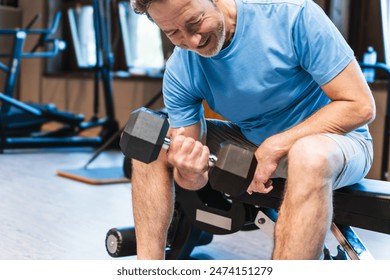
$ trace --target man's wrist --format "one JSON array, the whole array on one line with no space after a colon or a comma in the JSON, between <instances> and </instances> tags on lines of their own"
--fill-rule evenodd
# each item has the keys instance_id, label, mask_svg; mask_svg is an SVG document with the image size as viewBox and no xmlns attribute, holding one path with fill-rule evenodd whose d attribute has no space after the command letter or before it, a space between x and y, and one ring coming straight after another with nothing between
<instances>
[{"instance_id":1,"label":"man's wrist","mask_svg":"<svg viewBox=\"0 0 390 280\"><path fill-rule=\"evenodd\" d=\"M187 175L187 174L183 175L176 167L174 170L174 178L177 184L186 189L197 190L201 188L207 184L208 180L208 170L200 174L196 174L192 173Z\"/></svg>"}]
</instances>

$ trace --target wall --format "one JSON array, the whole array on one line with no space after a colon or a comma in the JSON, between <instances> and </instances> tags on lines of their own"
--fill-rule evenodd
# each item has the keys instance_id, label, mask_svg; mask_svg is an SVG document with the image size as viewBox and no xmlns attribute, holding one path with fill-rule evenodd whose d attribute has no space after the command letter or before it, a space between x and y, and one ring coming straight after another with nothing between
<instances>
[{"instance_id":1,"label":"wall","mask_svg":"<svg viewBox=\"0 0 390 280\"><path fill-rule=\"evenodd\" d=\"M368 46L373 46L376 50L378 54L378 61L384 61L384 45L382 33L381 0L356 0L352 1L349 9L350 17L348 42L354 50L357 58L361 60L363 54L367 49Z\"/></svg>"},{"instance_id":2,"label":"wall","mask_svg":"<svg viewBox=\"0 0 390 280\"><path fill-rule=\"evenodd\" d=\"M369 125L370 131L373 138L374 152L374 160L373 165L367 177L369 178L378 179L380 178L381 166L381 162L383 154L382 152L383 148L384 124L385 115L386 111L386 105L388 96L387 87L387 83L382 81L370 85L373 93L376 105L376 117L374 121Z\"/></svg>"},{"instance_id":3,"label":"wall","mask_svg":"<svg viewBox=\"0 0 390 280\"><path fill-rule=\"evenodd\" d=\"M93 110L92 106L93 102L94 84L92 79L69 77L71 78L55 78L43 77L40 82L42 89L39 100L43 103L55 103L59 109L73 112L82 113L88 118L92 116ZM138 80L131 81L127 79L115 79L113 83L113 97L117 120L120 122L120 126L123 126L127 120L130 112L135 109L142 106L161 89L161 81L157 80L152 80L148 81ZM100 86L100 116L104 117L103 99L102 94L104 90ZM155 107L162 107L161 100L158 101Z\"/></svg>"},{"instance_id":4,"label":"wall","mask_svg":"<svg viewBox=\"0 0 390 280\"><path fill-rule=\"evenodd\" d=\"M39 101L41 93L41 85L43 66L43 60L39 59L25 59L21 61L20 83L20 87L19 96L22 101ZM32 28L37 29L44 27L44 20L42 20L43 11L44 7L44 1L40 0L36 1L20 0L19 5L23 12L22 25L24 27L33 19L36 14L41 14L41 19L36 22ZM34 45L38 36L28 36L25 46L25 50L31 49Z\"/></svg>"},{"instance_id":5,"label":"wall","mask_svg":"<svg viewBox=\"0 0 390 280\"><path fill-rule=\"evenodd\" d=\"M21 9L12 7L4 6L0 6L0 28L5 29L17 27L21 27L22 14ZM13 37L2 35L0 38L1 43L0 46L0 53L5 53L9 54L12 48L13 44ZM7 73L1 70L0 71L0 92L3 92L4 90L6 78ZM5 58L1 58L0 61L8 67L9 63L9 59Z\"/></svg>"}]
</instances>

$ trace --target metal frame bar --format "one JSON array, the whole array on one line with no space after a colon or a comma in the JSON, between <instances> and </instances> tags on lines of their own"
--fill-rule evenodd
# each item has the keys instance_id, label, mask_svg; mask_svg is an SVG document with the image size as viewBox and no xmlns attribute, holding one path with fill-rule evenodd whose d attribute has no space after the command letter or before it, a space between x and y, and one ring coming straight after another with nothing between
<instances>
[{"instance_id":1,"label":"metal frame bar","mask_svg":"<svg viewBox=\"0 0 390 280\"><path fill-rule=\"evenodd\" d=\"M333 234L337 240L351 260L373 260L374 258L357 235L350 226L338 225L332 222L331 230Z\"/></svg>"}]
</instances>

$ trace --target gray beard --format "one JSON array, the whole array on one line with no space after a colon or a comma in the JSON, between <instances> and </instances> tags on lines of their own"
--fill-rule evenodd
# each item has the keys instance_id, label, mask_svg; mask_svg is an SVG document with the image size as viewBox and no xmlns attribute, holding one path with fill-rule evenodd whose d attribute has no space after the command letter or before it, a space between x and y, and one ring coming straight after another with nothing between
<instances>
[{"instance_id":1,"label":"gray beard","mask_svg":"<svg viewBox=\"0 0 390 280\"><path fill-rule=\"evenodd\" d=\"M210 50L205 53L202 54L197 52L200 56L208 58L215 56L221 51L225 42L226 37L225 28L224 26L223 26L221 31L222 35L219 41L218 42L217 46L213 49Z\"/></svg>"}]
</instances>

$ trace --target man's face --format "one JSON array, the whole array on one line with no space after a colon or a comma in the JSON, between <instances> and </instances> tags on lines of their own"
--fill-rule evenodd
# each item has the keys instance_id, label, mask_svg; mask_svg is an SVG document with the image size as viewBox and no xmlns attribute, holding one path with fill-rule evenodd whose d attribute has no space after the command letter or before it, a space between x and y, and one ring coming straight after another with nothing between
<instances>
[{"instance_id":1,"label":"man's face","mask_svg":"<svg viewBox=\"0 0 390 280\"><path fill-rule=\"evenodd\" d=\"M172 43L182 48L196 52L200 55L206 57L212 57L219 53L223 46L225 39L225 27L223 13L209 0L160 0L152 3L147 11L154 21L167 36Z\"/></svg>"}]
</instances>

